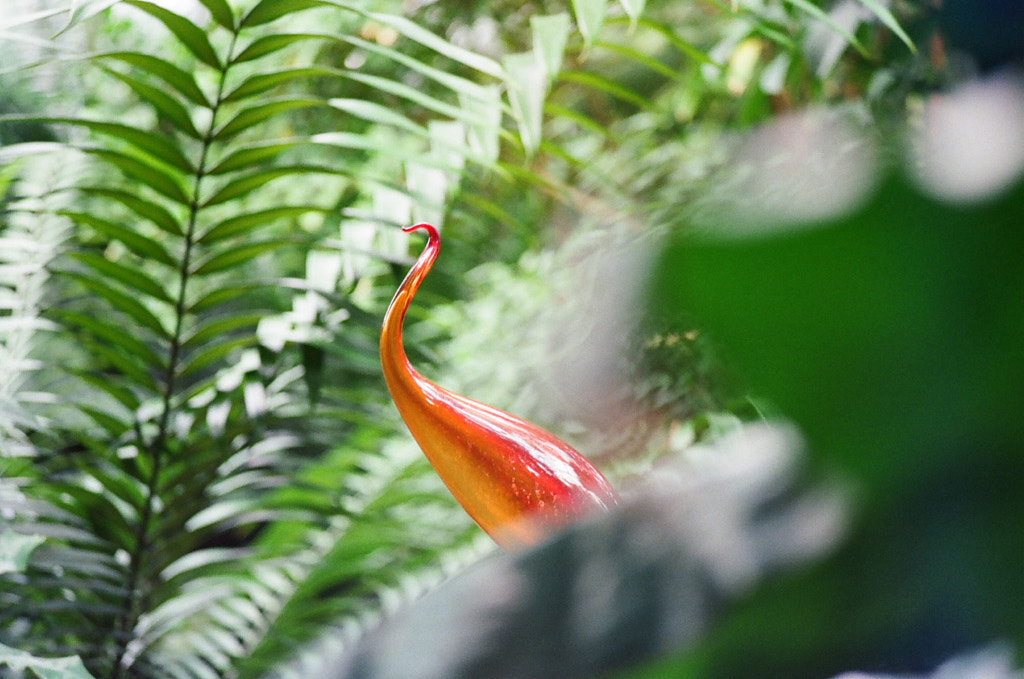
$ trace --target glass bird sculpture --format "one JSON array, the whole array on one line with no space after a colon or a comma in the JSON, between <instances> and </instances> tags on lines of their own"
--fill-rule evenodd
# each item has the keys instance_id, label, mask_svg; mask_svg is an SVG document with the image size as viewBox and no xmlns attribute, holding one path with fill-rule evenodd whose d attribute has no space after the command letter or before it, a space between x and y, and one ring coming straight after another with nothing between
<instances>
[{"instance_id":1,"label":"glass bird sculpture","mask_svg":"<svg viewBox=\"0 0 1024 679\"><path fill-rule=\"evenodd\" d=\"M416 223L403 231L426 230L429 241L398 289L384 317L380 346L381 362L386 383L399 412L429 462L470 517L504 549L514 549L538 543L555 528L575 520L592 510L607 508L617 503L617 494L599 471L572 447L541 428L502 411L454 393L426 379L410 365L403 346L402 327L409 303L438 255L441 239L435 226Z\"/></svg>"}]
</instances>

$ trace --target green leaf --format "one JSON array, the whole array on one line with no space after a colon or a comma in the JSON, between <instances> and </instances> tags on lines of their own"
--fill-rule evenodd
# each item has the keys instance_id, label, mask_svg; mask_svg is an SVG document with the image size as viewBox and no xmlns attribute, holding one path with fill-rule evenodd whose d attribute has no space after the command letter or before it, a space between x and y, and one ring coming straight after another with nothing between
<instances>
[{"instance_id":1,"label":"green leaf","mask_svg":"<svg viewBox=\"0 0 1024 679\"><path fill-rule=\"evenodd\" d=\"M136 214L150 221L160 229L175 236L183 236L184 232L178 220L163 206L124 190L106 187L85 186L78 189L84 193L104 197L118 202ZM125 244L129 246L129 240L124 240Z\"/></svg>"},{"instance_id":2,"label":"green leaf","mask_svg":"<svg viewBox=\"0 0 1024 679\"><path fill-rule=\"evenodd\" d=\"M137 8L151 15L165 25L171 32L198 60L218 70L222 68L220 60L208 39L206 32L184 17L160 6L145 0L122 0L123 3Z\"/></svg>"},{"instance_id":3,"label":"green leaf","mask_svg":"<svg viewBox=\"0 0 1024 679\"><path fill-rule=\"evenodd\" d=\"M690 42L684 39L670 26L664 23L655 21L645 18L641 18L636 22L638 26L653 30L664 36L679 51L695 61L699 63L715 66L721 68L721 65L712 60L705 52L699 49Z\"/></svg>"},{"instance_id":4,"label":"green leaf","mask_svg":"<svg viewBox=\"0 0 1024 679\"><path fill-rule=\"evenodd\" d=\"M541 143L541 130L543 106L548 84L547 74L544 64L532 53L511 55L504 58L504 67L508 80L508 95L513 114L518 125L521 139L527 155L531 157Z\"/></svg>"},{"instance_id":5,"label":"green leaf","mask_svg":"<svg viewBox=\"0 0 1024 679\"><path fill-rule=\"evenodd\" d=\"M261 0L242 19L239 27L246 28L269 23L289 14L310 9L324 7L339 7L338 3L321 0Z\"/></svg>"},{"instance_id":6,"label":"green leaf","mask_svg":"<svg viewBox=\"0 0 1024 679\"><path fill-rule=\"evenodd\" d=\"M610 43L602 41L595 41L594 47L605 49L618 54L646 67L652 71L667 79L673 80L677 80L681 79L683 75L679 70L666 65L665 64L630 46L619 43Z\"/></svg>"},{"instance_id":7,"label":"green leaf","mask_svg":"<svg viewBox=\"0 0 1024 679\"><path fill-rule=\"evenodd\" d=\"M136 180L164 196L174 201L186 206L190 204L191 200L182 186L179 178L163 170L157 165L129 154L107 148L93 147L80 148L85 153L98 157L122 171L125 175Z\"/></svg>"},{"instance_id":8,"label":"green leaf","mask_svg":"<svg viewBox=\"0 0 1024 679\"><path fill-rule=\"evenodd\" d=\"M36 121L42 123L76 125L100 134L116 137L147 153L171 166L188 173L194 171L194 167L183 154L178 144L168 137L118 123L81 118L48 116L44 117L16 116L0 116L0 123L11 121Z\"/></svg>"},{"instance_id":9,"label":"green leaf","mask_svg":"<svg viewBox=\"0 0 1024 679\"><path fill-rule=\"evenodd\" d=\"M100 234L111 240L117 240L126 246L128 250L144 259L158 262L172 268L177 268L179 264L160 243L137 232L121 224L98 217L92 214L67 210L63 210L56 213L68 218L77 223L87 225Z\"/></svg>"},{"instance_id":10,"label":"green leaf","mask_svg":"<svg viewBox=\"0 0 1024 679\"><path fill-rule=\"evenodd\" d=\"M100 274L115 280L130 289L164 302L173 304L173 300L162 285L140 270L112 261L98 254L91 252L72 252L70 256Z\"/></svg>"},{"instance_id":11,"label":"green leaf","mask_svg":"<svg viewBox=\"0 0 1024 679\"><path fill-rule=\"evenodd\" d=\"M303 33L284 33L265 36L255 39L250 43L236 56L232 60L232 64L242 63L263 57L300 42L311 40L338 40L333 36L323 34Z\"/></svg>"},{"instance_id":12,"label":"green leaf","mask_svg":"<svg viewBox=\"0 0 1024 679\"><path fill-rule=\"evenodd\" d=\"M305 140L293 140L282 142L260 142L242 146L215 164L206 174L212 176L248 169L264 164L272 160L282 153L295 148L303 144Z\"/></svg>"},{"instance_id":13,"label":"green leaf","mask_svg":"<svg viewBox=\"0 0 1024 679\"><path fill-rule=\"evenodd\" d=\"M316 166L298 165L296 166L278 166L262 169L231 180L220 188L210 197L201 203L203 207L215 205L244 196L274 180L287 176L313 173L336 174L337 170L328 167Z\"/></svg>"},{"instance_id":14,"label":"green leaf","mask_svg":"<svg viewBox=\"0 0 1024 679\"><path fill-rule=\"evenodd\" d=\"M294 244L294 240L277 238L267 240L243 243L213 255L200 262L191 273L199 276L223 271L243 264L259 256L276 250L285 245Z\"/></svg>"},{"instance_id":15,"label":"green leaf","mask_svg":"<svg viewBox=\"0 0 1024 679\"><path fill-rule=\"evenodd\" d=\"M444 116L482 127L488 124L487 120L481 117L472 109L447 103L425 93L421 90L398 81L359 72L351 72L343 75L348 79L365 84L378 91L394 95Z\"/></svg>"},{"instance_id":16,"label":"green leaf","mask_svg":"<svg viewBox=\"0 0 1024 679\"><path fill-rule=\"evenodd\" d=\"M250 76L223 98L224 103L252 97L289 82L296 80L305 80L317 77L336 76L343 75L342 72L322 67L290 67L266 73L257 74Z\"/></svg>"},{"instance_id":17,"label":"green leaf","mask_svg":"<svg viewBox=\"0 0 1024 679\"><path fill-rule=\"evenodd\" d=\"M91 57L95 59L101 59L119 61L141 69L162 80L191 102L205 108L210 108L211 104L206 96L199 87L193 75L165 60L145 53L120 51L102 53Z\"/></svg>"},{"instance_id":18,"label":"green leaf","mask_svg":"<svg viewBox=\"0 0 1024 679\"><path fill-rule=\"evenodd\" d=\"M213 19L222 27L234 33L235 29L235 18L232 10L226 0L198 0L210 13Z\"/></svg>"},{"instance_id":19,"label":"green leaf","mask_svg":"<svg viewBox=\"0 0 1024 679\"><path fill-rule=\"evenodd\" d=\"M197 238L197 243L210 244L229 238L252 231L256 228L280 219L296 218L302 215L312 212L331 213L331 209L314 206L281 206L233 216L218 223Z\"/></svg>"},{"instance_id":20,"label":"green leaf","mask_svg":"<svg viewBox=\"0 0 1024 679\"><path fill-rule=\"evenodd\" d=\"M141 326L154 332L160 337L169 338L169 334L160 321L149 309L134 297L119 290L94 277L75 272L68 271L63 273L75 279L90 291L127 315Z\"/></svg>"},{"instance_id":21,"label":"green leaf","mask_svg":"<svg viewBox=\"0 0 1024 679\"><path fill-rule=\"evenodd\" d=\"M902 40L912 53L917 53L916 46L887 7L877 0L859 0L860 3L866 7L887 27Z\"/></svg>"},{"instance_id":22,"label":"green leaf","mask_svg":"<svg viewBox=\"0 0 1024 679\"><path fill-rule=\"evenodd\" d=\"M126 84L139 98L153 106L156 112L174 125L181 131L197 140L201 140L202 136L196 128L185 106L176 99L162 90L140 80L111 68L104 67L103 70Z\"/></svg>"},{"instance_id":23,"label":"green leaf","mask_svg":"<svg viewBox=\"0 0 1024 679\"><path fill-rule=\"evenodd\" d=\"M35 549L45 542L45 538L38 535L25 535L17 533L9 529L5 529L0 535L0 575L7 573L18 573L24 571L28 564L28 560Z\"/></svg>"},{"instance_id":24,"label":"green leaf","mask_svg":"<svg viewBox=\"0 0 1024 679\"><path fill-rule=\"evenodd\" d=\"M367 16L372 19L396 29L400 34L425 46L447 57L460 64L477 70L492 77L500 79L504 76L501 66L493 60L478 53L470 51L455 45L408 19L401 16L371 12Z\"/></svg>"},{"instance_id":25,"label":"green leaf","mask_svg":"<svg viewBox=\"0 0 1024 679\"><path fill-rule=\"evenodd\" d=\"M570 28L570 19L568 13L562 12L554 15L544 16L537 15L531 17L530 22L533 41L533 52L538 55L546 70L549 80L554 78L561 69Z\"/></svg>"},{"instance_id":26,"label":"green leaf","mask_svg":"<svg viewBox=\"0 0 1024 679\"><path fill-rule=\"evenodd\" d=\"M0 666L5 665L13 671L20 673L30 669L42 679L95 679L87 670L79 657L75 656L47 659L35 657L25 652L0 644Z\"/></svg>"},{"instance_id":27,"label":"green leaf","mask_svg":"<svg viewBox=\"0 0 1024 679\"><path fill-rule=\"evenodd\" d=\"M599 35L605 16L607 8L607 0L572 0L572 5L578 27L584 39L585 45L589 46Z\"/></svg>"},{"instance_id":28,"label":"green leaf","mask_svg":"<svg viewBox=\"0 0 1024 679\"><path fill-rule=\"evenodd\" d=\"M270 118L291 111L325 106L324 100L309 98L291 98L263 103L242 110L214 133L214 139L222 141Z\"/></svg>"}]
</instances>

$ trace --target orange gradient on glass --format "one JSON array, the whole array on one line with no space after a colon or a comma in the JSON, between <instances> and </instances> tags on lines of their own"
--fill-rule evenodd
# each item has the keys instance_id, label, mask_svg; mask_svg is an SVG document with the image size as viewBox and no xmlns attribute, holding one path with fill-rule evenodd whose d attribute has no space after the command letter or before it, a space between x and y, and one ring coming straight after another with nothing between
<instances>
[{"instance_id":1,"label":"orange gradient on glass","mask_svg":"<svg viewBox=\"0 0 1024 679\"><path fill-rule=\"evenodd\" d=\"M439 253L440 239L437 229L426 223L404 228L405 232L426 229L429 241L397 291L385 315L381 334L380 353L384 376L391 395L405 423L432 466L467 513L501 546L508 550L537 543L554 528L577 519L591 510L609 507L617 502L616 493L597 469L569 445L535 425L504 412L452 392L429 381L411 366L403 349L402 328L408 305Z\"/></svg>"}]
</instances>

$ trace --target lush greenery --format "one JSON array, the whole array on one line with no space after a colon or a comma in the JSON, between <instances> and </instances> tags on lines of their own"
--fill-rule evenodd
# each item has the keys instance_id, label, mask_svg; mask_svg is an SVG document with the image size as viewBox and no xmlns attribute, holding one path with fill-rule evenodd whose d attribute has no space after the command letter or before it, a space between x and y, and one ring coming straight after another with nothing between
<instances>
[{"instance_id":1,"label":"lush greenery","mask_svg":"<svg viewBox=\"0 0 1024 679\"><path fill-rule=\"evenodd\" d=\"M420 220L443 225L444 254L408 321L407 340L414 363L444 384L537 421L574 441L622 485L683 438L689 443L781 407L857 475L856 447L879 443L855 432L900 429L906 422L876 419L860 358L891 355L873 343L830 372L803 343L786 344L791 331L826 346L865 318L838 316L835 326L805 327L808 309L861 306L822 287L839 265L800 266L839 247L829 242L729 257L668 248L653 288L654 313L643 313L645 255L690 222L709 186L726 186L738 132L812 106L851 118L879 139L913 122L924 96L972 75L945 54L930 6L862 0L829 7L805 0L742 2L403 3L326 0L199 0L171 10L147 0L37 2L0 22L0 154L0 668L64 677L305 677L378 619L493 549L445 492L402 428L378 373L377 336L382 311L416 247L397 227ZM1018 385L957 411L969 429L993 431L1009 453L1020 429L992 427L1020 397ZM768 290L754 310L741 306L743 272L769 265L797 274L785 290ZM707 652L727 648L763 615L796 613L788 591L756 601ZM817 377L856 385L865 392L836 403L799 393L790 385ZM899 350L936 339L898 311L925 302L913 296L891 314L909 324ZM739 348L736 364L723 364L708 328ZM914 192L916 228L942 211ZM910 389L899 394L939 408L944 392ZM885 194L865 210L871 229L895 198ZM1004 232L992 233L973 265L979 274ZM1011 309L1018 290L1010 285L984 299ZM921 385L938 367L927 362L906 379ZM1013 366L1013 352L1000 343L990 361ZM834 439L826 435L837 411L850 416ZM1012 203L992 208L1001 224L1013 223ZM987 214L964 216L959 228L979 228ZM893 375L899 365L872 364L872 376ZM935 440L906 429L900 444ZM678 278L680 270L700 272L700 284ZM685 284L694 286L693 298L672 296ZM868 496L886 487L869 474ZM1011 327L1002 315L982 325Z\"/></svg>"}]
</instances>

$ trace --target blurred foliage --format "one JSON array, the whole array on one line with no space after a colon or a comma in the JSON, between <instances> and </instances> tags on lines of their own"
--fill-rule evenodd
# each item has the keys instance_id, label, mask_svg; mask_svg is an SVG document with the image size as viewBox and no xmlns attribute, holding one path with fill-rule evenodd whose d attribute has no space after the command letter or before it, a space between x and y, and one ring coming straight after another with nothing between
<instances>
[{"instance_id":1,"label":"blurred foliage","mask_svg":"<svg viewBox=\"0 0 1024 679\"><path fill-rule=\"evenodd\" d=\"M312 677L375 621L491 551L407 440L386 395L376 356L379 318L409 260L410 242L396 227L420 220L443 225L444 255L410 313L406 335L412 361L441 383L538 421L574 442L624 485L671 451L779 409L807 428L817 447L826 415L848 425L830 453L857 471L852 434L874 426L905 432L889 449L919 434L896 418L867 421L873 376L896 380L886 363L860 375L860 399L806 401L787 385L855 376L857 364L782 362L770 362L718 349L741 334L753 353L778 340L703 314L723 300L663 299L643 318L647 258L690 221L703 196L733 165L741 133L806 107L841 108L882 137L913 122L925 97L974 76L977 62L951 48L941 32L949 20L930 3L855 1L630 2L336 2L332 0L197 0L167 7L144 0L18 0L19 11L0 17L0 177L7 194L0 222L0 533L43 537L22 568L0 572L0 644L46 658L78 654L95 677ZM688 274L722 278L721 295L743 280L725 253L719 269L700 256ZM890 414L914 396L921 428L941 394L916 387L892 394ZM934 303L905 317L907 347L950 316L930 316ZM755 309L764 319L804 317L796 300ZM1009 377L987 402L989 418L1016 395ZM781 269L811 254L772 251L759 256ZM810 286L823 270L794 266L790 283ZM860 244L885 249L892 234L877 231ZM986 420L961 401L961 420L982 426ZM942 210L913 193L922 213L938 219ZM952 235L949 247L983 247ZM893 269L904 251L885 251ZM916 231L895 242L911 248ZM926 361L915 368L940 377Z\"/></svg>"}]
</instances>

